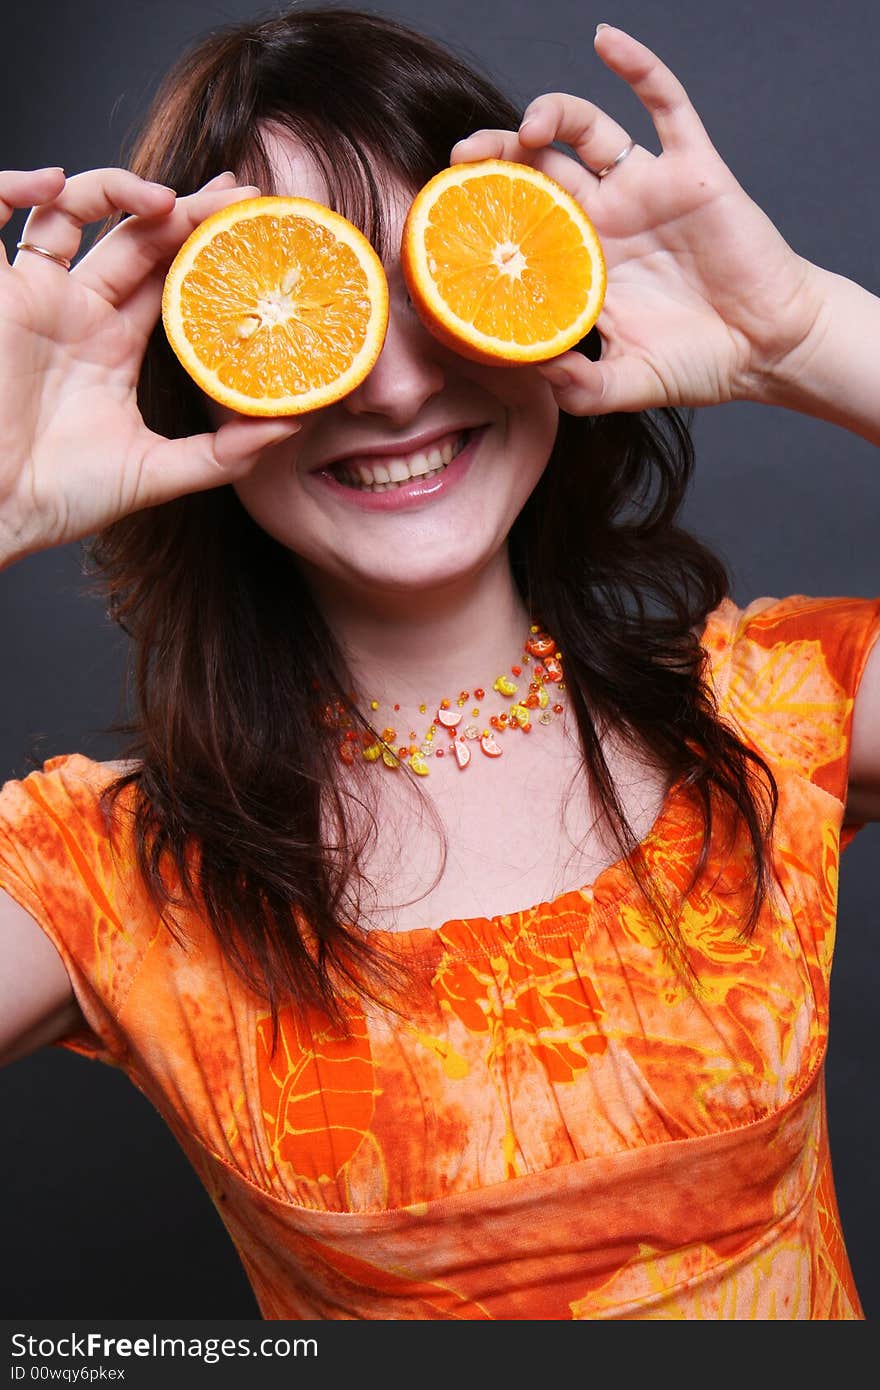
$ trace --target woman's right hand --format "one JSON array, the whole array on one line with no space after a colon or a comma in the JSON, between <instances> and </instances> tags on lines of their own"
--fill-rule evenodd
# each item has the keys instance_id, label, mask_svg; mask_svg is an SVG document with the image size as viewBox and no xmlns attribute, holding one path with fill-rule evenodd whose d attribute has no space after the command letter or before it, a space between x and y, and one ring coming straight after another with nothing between
<instances>
[{"instance_id":1,"label":"woman's right hand","mask_svg":"<svg viewBox=\"0 0 880 1390\"><path fill-rule=\"evenodd\" d=\"M236 185L233 174L221 174L191 196L177 198L174 192L116 167L65 176L61 169L0 172L0 227L7 223L16 209L31 208L21 238L72 260L78 252L83 228L118 211L130 214L70 269L36 253L20 249L11 266L0 250L0 567L30 553L80 539L128 514L188 493L208 489L247 475L262 450L297 431L299 421L238 417L215 432L169 441L146 427L137 405L137 381L148 339L159 317L165 275L171 260L190 232L213 211L260 191Z\"/></svg>"}]
</instances>

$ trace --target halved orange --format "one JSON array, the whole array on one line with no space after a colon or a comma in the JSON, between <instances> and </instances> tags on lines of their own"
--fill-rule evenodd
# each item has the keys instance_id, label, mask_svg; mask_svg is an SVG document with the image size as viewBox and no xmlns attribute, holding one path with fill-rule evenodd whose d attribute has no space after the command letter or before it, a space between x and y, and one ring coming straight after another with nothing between
<instances>
[{"instance_id":1,"label":"halved orange","mask_svg":"<svg viewBox=\"0 0 880 1390\"><path fill-rule=\"evenodd\" d=\"M584 337L599 316L606 290L606 264L596 228L576 200L555 179L529 166L496 158L452 166L435 175L417 194L404 225L401 253L402 268L414 307L432 333L463 356L485 362L538 362L560 355Z\"/></svg>"},{"instance_id":2,"label":"halved orange","mask_svg":"<svg viewBox=\"0 0 880 1390\"><path fill-rule=\"evenodd\" d=\"M165 278L161 315L169 342L185 369L209 396L241 414L257 416L294 415L328 405L352 391L372 368L382 348L388 321L388 287L382 263L366 237L344 217L307 198L266 196L239 201L211 215L194 230L178 252Z\"/></svg>"}]
</instances>

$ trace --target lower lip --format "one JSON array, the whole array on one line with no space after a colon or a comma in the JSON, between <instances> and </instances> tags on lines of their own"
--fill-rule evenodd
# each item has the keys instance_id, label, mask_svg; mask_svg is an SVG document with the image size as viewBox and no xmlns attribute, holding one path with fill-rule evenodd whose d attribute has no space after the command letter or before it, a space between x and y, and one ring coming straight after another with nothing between
<instances>
[{"instance_id":1,"label":"lower lip","mask_svg":"<svg viewBox=\"0 0 880 1390\"><path fill-rule=\"evenodd\" d=\"M468 472L486 428L485 426L471 431L465 447L442 471L427 479L417 478L388 491L375 493L341 484L329 471L320 471L314 476L342 500L363 511L376 512L394 512L416 507L444 496L459 483Z\"/></svg>"}]
</instances>

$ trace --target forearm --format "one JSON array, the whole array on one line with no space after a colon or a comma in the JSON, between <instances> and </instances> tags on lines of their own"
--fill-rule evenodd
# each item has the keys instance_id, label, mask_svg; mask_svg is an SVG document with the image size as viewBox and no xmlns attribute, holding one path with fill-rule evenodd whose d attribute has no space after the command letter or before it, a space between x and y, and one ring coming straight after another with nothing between
<instances>
[{"instance_id":1,"label":"forearm","mask_svg":"<svg viewBox=\"0 0 880 1390\"><path fill-rule=\"evenodd\" d=\"M809 281L817 305L813 325L801 344L765 377L755 394L756 399L824 419L880 445L880 299L852 281L817 267L811 267Z\"/></svg>"}]
</instances>

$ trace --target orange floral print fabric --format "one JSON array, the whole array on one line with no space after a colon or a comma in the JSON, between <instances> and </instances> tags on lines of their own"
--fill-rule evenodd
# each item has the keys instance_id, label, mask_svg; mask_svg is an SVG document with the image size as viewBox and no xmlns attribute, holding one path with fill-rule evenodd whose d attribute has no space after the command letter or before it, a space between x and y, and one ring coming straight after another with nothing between
<instances>
[{"instance_id":1,"label":"orange floral print fabric","mask_svg":"<svg viewBox=\"0 0 880 1390\"><path fill-rule=\"evenodd\" d=\"M349 1029L334 1028L319 1011L282 1010L274 1053L267 1008L231 973L203 921L187 921L188 944L175 943L150 910L123 839L115 859L96 802L114 769L71 754L0 791L0 884L38 920L65 960L86 1025L59 1045L121 1067L163 1115L200 1176L239 1252L264 1318L391 1319L857 1319L863 1316L843 1242L829 1159L823 1073L841 841L854 697L870 646L880 633L880 601L797 597L737 608L727 600L710 618L703 638L720 715L770 763L779 784L780 806L773 848L773 892L750 939L739 935L751 885L745 845L717 824L701 880L688 890L701 848L700 820L685 787L674 786L637 855L679 917L699 989L689 989L669 965L626 860L551 901L493 918L462 919L381 939L412 967L405 1017L348 1001Z\"/></svg>"}]
</instances>

